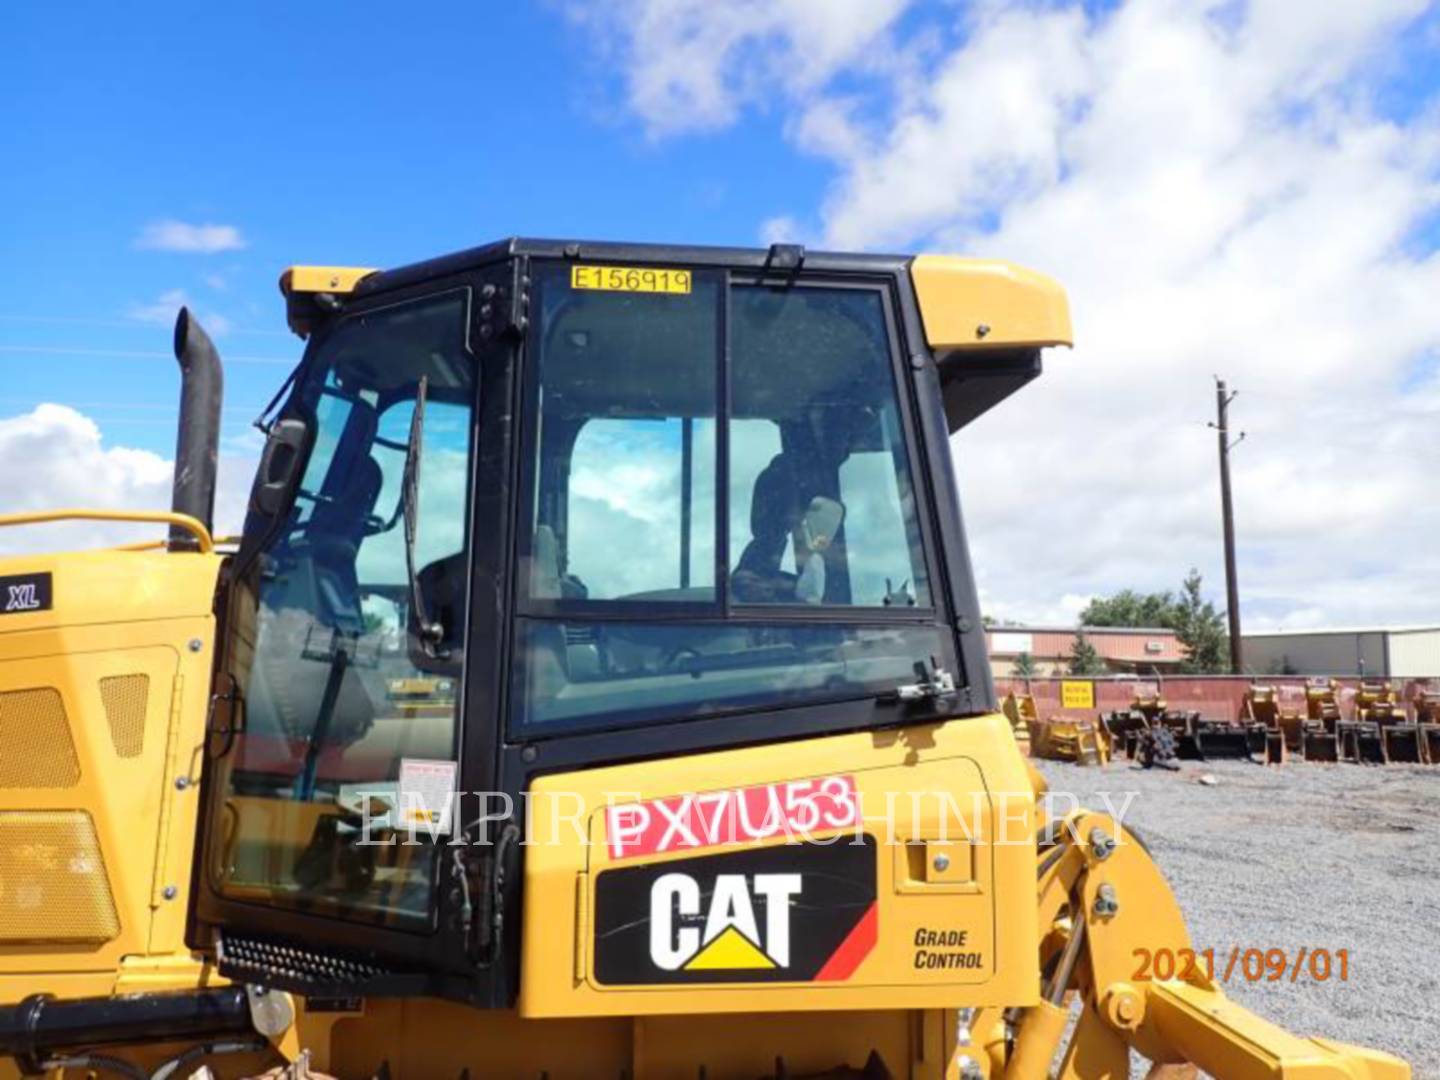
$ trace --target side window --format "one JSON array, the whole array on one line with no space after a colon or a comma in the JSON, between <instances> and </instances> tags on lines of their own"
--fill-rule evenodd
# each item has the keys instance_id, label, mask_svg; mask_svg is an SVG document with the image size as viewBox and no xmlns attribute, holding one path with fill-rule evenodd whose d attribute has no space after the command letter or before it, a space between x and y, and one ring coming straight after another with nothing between
<instances>
[{"instance_id":1,"label":"side window","mask_svg":"<svg viewBox=\"0 0 1440 1080\"><path fill-rule=\"evenodd\" d=\"M862 698L914 681L917 663L954 666L951 633L922 610L930 604L882 291L870 288L728 286L718 270L662 271L547 264L534 269L537 313L528 350L530 522L520 539L512 725L537 734ZM679 288L647 288L664 273L682 277Z\"/></svg>"},{"instance_id":2,"label":"side window","mask_svg":"<svg viewBox=\"0 0 1440 1080\"><path fill-rule=\"evenodd\" d=\"M475 367L468 345L469 293L454 289L347 317L316 349L296 394L314 420L314 441L291 516L243 575L235 602L241 633L232 670L243 691L245 722L217 778L226 808L230 841L209 865L213 884L223 894L412 930L425 931L431 918L440 845L376 846L374 865L363 867L336 858L362 805L376 822L398 822L402 763L405 758L455 759L460 723L458 692L465 637L467 528ZM402 492L407 456L420 481L410 508L416 523L412 590L404 524L407 498ZM418 638L416 594L440 640ZM423 386L425 405L412 454L411 430Z\"/></svg>"},{"instance_id":3,"label":"side window","mask_svg":"<svg viewBox=\"0 0 1440 1080\"><path fill-rule=\"evenodd\" d=\"M732 598L739 603L883 606L930 604L881 296L870 290L740 287L731 292L730 537L733 562L730 583Z\"/></svg>"},{"instance_id":4,"label":"side window","mask_svg":"<svg viewBox=\"0 0 1440 1080\"><path fill-rule=\"evenodd\" d=\"M535 480L527 567L521 572L531 600L602 600L710 603L715 599L715 502L719 279L686 272L684 293L646 293L572 287L567 266L540 271L541 330L538 353L538 434L532 464Z\"/></svg>"}]
</instances>

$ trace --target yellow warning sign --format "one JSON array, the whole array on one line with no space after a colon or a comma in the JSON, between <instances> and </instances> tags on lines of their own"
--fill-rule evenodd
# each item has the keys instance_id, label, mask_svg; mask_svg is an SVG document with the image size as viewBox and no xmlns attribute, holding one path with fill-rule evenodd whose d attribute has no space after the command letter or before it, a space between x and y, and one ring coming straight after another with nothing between
<instances>
[{"instance_id":1,"label":"yellow warning sign","mask_svg":"<svg viewBox=\"0 0 1440 1080\"><path fill-rule=\"evenodd\" d=\"M688 971L705 970L771 969L778 965L731 924L695 955L683 968Z\"/></svg>"},{"instance_id":2,"label":"yellow warning sign","mask_svg":"<svg viewBox=\"0 0 1440 1080\"><path fill-rule=\"evenodd\" d=\"M1065 709L1095 709L1094 682L1084 681L1064 680L1061 684L1061 706Z\"/></svg>"}]
</instances>

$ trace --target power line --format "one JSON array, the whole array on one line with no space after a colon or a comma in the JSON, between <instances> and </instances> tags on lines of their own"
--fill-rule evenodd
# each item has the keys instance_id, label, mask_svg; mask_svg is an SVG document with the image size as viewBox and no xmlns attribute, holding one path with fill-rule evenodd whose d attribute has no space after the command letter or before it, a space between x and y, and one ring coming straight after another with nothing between
<instances>
[{"instance_id":1,"label":"power line","mask_svg":"<svg viewBox=\"0 0 1440 1080\"><path fill-rule=\"evenodd\" d=\"M128 319L57 315L10 313L0 312L0 321L62 325L77 325L138 330L147 330L164 324L136 318ZM281 337L287 338L291 336L288 331L237 327L232 325L226 328L226 335Z\"/></svg>"},{"instance_id":2,"label":"power line","mask_svg":"<svg viewBox=\"0 0 1440 1080\"><path fill-rule=\"evenodd\" d=\"M0 397L0 405L10 405L33 406L41 404L55 404L77 409L116 410L134 410L177 411L179 401L166 404L154 402L83 402L51 400L42 396L25 398L17 397ZM222 408L226 411L253 414L259 406L227 405Z\"/></svg>"},{"instance_id":3,"label":"power line","mask_svg":"<svg viewBox=\"0 0 1440 1080\"><path fill-rule=\"evenodd\" d=\"M0 345L0 353L17 354L67 355L117 359L158 359L174 361L173 353L162 351L102 349L62 346L26 346ZM224 363L272 365L293 367L297 360L265 357L225 355Z\"/></svg>"}]
</instances>

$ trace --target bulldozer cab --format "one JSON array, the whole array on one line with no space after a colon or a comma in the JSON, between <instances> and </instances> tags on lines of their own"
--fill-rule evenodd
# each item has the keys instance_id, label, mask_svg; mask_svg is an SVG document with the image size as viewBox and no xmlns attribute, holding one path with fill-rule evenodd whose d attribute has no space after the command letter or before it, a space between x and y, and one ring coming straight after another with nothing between
<instances>
[{"instance_id":1,"label":"bulldozer cab","mask_svg":"<svg viewBox=\"0 0 1440 1080\"><path fill-rule=\"evenodd\" d=\"M1039 373L1033 329L980 326L967 340L922 314L916 293L983 268L878 256L512 242L371 276L293 271L284 282L291 322L310 342L269 435L226 598L194 936L217 946L224 971L311 990L341 969L375 990L420 990L499 1005L513 999L516 894L530 780L546 772L992 711L995 703L954 487L947 434Z\"/></svg>"}]
</instances>

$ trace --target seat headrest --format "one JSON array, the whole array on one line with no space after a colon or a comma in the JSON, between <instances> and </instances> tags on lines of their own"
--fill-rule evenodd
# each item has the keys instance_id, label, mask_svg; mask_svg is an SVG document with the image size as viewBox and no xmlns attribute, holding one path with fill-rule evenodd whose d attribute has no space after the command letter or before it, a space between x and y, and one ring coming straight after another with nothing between
<instances>
[{"instance_id":1,"label":"seat headrest","mask_svg":"<svg viewBox=\"0 0 1440 1080\"><path fill-rule=\"evenodd\" d=\"M750 525L752 536L757 538L782 536L788 532L800 515L798 484L793 466L788 456L783 452L776 455L757 477L752 494Z\"/></svg>"}]
</instances>

